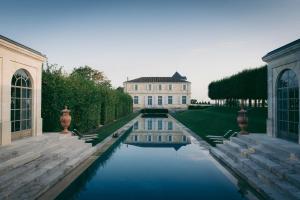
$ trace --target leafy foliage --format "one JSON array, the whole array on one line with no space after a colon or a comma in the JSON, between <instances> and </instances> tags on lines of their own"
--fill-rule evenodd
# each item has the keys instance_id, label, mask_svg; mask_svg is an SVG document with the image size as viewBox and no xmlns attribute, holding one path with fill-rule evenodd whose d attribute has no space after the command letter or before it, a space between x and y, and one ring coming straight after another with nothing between
<instances>
[{"instance_id":1,"label":"leafy foliage","mask_svg":"<svg viewBox=\"0 0 300 200\"><path fill-rule=\"evenodd\" d=\"M71 74L63 73L62 68L52 64L45 69L43 69L42 84L42 108L43 128L45 132L62 130L59 123L60 111L64 108L65 104L71 110L72 120L71 128L75 128L83 132L91 129L96 128L100 125L106 124L132 112L132 98L128 95L119 90L112 89L109 80L105 77L103 73L86 66L85 67L75 68Z\"/></svg>"}]
</instances>

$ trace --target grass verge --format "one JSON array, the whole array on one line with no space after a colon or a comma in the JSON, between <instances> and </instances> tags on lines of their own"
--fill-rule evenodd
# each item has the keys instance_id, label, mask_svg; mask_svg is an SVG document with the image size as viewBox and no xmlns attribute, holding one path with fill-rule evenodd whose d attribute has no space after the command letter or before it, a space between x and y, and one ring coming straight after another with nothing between
<instances>
[{"instance_id":1,"label":"grass verge","mask_svg":"<svg viewBox=\"0 0 300 200\"><path fill-rule=\"evenodd\" d=\"M172 114L175 118L193 131L205 140L211 143L206 137L208 135L224 135L225 132L229 130L238 131L240 130L238 126L236 121L237 115L239 108L219 107L210 107L205 109L197 110L189 110L178 112ZM250 108L248 111L249 124L248 131L254 133L266 133L266 129L267 109L265 108Z\"/></svg>"}]
</instances>

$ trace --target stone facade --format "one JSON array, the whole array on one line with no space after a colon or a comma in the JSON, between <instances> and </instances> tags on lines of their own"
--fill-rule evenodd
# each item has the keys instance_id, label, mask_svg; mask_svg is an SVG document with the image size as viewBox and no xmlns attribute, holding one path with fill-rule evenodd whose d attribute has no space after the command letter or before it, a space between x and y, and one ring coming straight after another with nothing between
<instances>
[{"instance_id":1,"label":"stone facade","mask_svg":"<svg viewBox=\"0 0 300 200\"><path fill-rule=\"evenodd\" d=\"M0 145L5 145L10 144L12 140L27 136L36 136L42 134L41 101L41 91L42 69L42 65L45 61L46 57L40 53L34 50L0 35ZM18 71L23 73L28 76L30 83L30 95L31 101L29 105L30 112L22 113L28 117L27 123L31 123L27 126L31 128L26 129L26 125L24 125L25 129L18 131L12 133L11 128L12 127L11 116L12 97L13 91L11 90L12 86L12 81L14 74ZM22 115L21 111L17 110L17 115ZM20 116L16 116L16 120L20 120ZM22 126L17 121L16 124ZM22 90L21 86L19 90ZM19 101L22 101L21 97Z\"/></svg>"},{"instance_id":2,"label":"stone facade","mask_svg":"<svg viewBox=\"0 0 300 200\"><path fill-rule=\"evenodd\" d=\"M176 72L172 77L143 77L136 79L124 82L124 91L131 95L133 99L133 106L134 110L146 108L155 108L178 109L186 109L190 103L191 95L191 83L187 81L185 77Z\"/></svg>"},{"instance_id":3,"label":"stone facade","mask_svg":"<svg viewBox=\"0 0 300 200\"><path fill-rule=\"evenodd\" d=\"M296 118L294 117L298 123L297 131L296 131L299 136L299 94L300 66L300 39L295 41L277 49L269 53L262 58L268 65L268 109L267 130L267 134L272 137L280 137L280 134L278 134L280 125L279 123L280 119L278 113L279 106L278 103L278 83L281 76L285 71L290 70L296 75L297 83L297 96L295 97L295 101L297 105L283 105L283 107L288 107L295 106L294 110L298 110ZM300 143L300 139L298 136L298 143ZM289 100L283 102L287 104ZM292 118L288 115L288 120Z\"/></svg>"}]
</instances>

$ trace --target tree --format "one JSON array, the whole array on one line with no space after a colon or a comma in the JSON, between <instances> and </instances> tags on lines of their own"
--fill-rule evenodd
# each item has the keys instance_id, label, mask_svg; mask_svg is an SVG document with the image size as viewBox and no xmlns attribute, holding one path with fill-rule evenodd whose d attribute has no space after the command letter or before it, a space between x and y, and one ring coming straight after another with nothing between
<instances>
[{"instance_id":1,"label":"tree","mask_svg":"<svg viewBox=\"0 0 300 200\"><path fill-rule=\"evenodd\" d=\"M104 74L104 73L95 69L93 69L90 67L86 65L85 66L77 68L74 68L74 69L71 74L71 76L80 76L84 79L93 81L98 84L106 86L111 87L111 83L110 82Z\"/></svg>"}]
</instances>

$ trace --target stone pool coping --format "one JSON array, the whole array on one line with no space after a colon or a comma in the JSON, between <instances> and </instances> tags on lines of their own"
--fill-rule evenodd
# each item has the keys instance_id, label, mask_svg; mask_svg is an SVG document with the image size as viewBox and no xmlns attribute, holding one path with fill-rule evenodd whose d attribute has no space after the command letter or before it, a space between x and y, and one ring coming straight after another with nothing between
<instances>
[{"instance_id":1,"label":"stone pool coping","mask_svg":"<svg viewBox=\"0 0 300 200\"><path fill-rule=\"evenodd\" d=\"M127 131L133 127L133 122L134 124L135 119L141 116L141 114L139 114L139 115L114 132L109 136L106 138L101 142L94 146L96 149L95 153L94 153L83 161L78 166L73 169L65 176L58 182L48 190L42 194L37 198L38 200L51 199L55 199L78 177L90 166L102 155L113 145L122 138L123 135L127 133ZM112 137L114 133L118 133L120 135L116 138Z\"/></svg>"}]
</instances>

